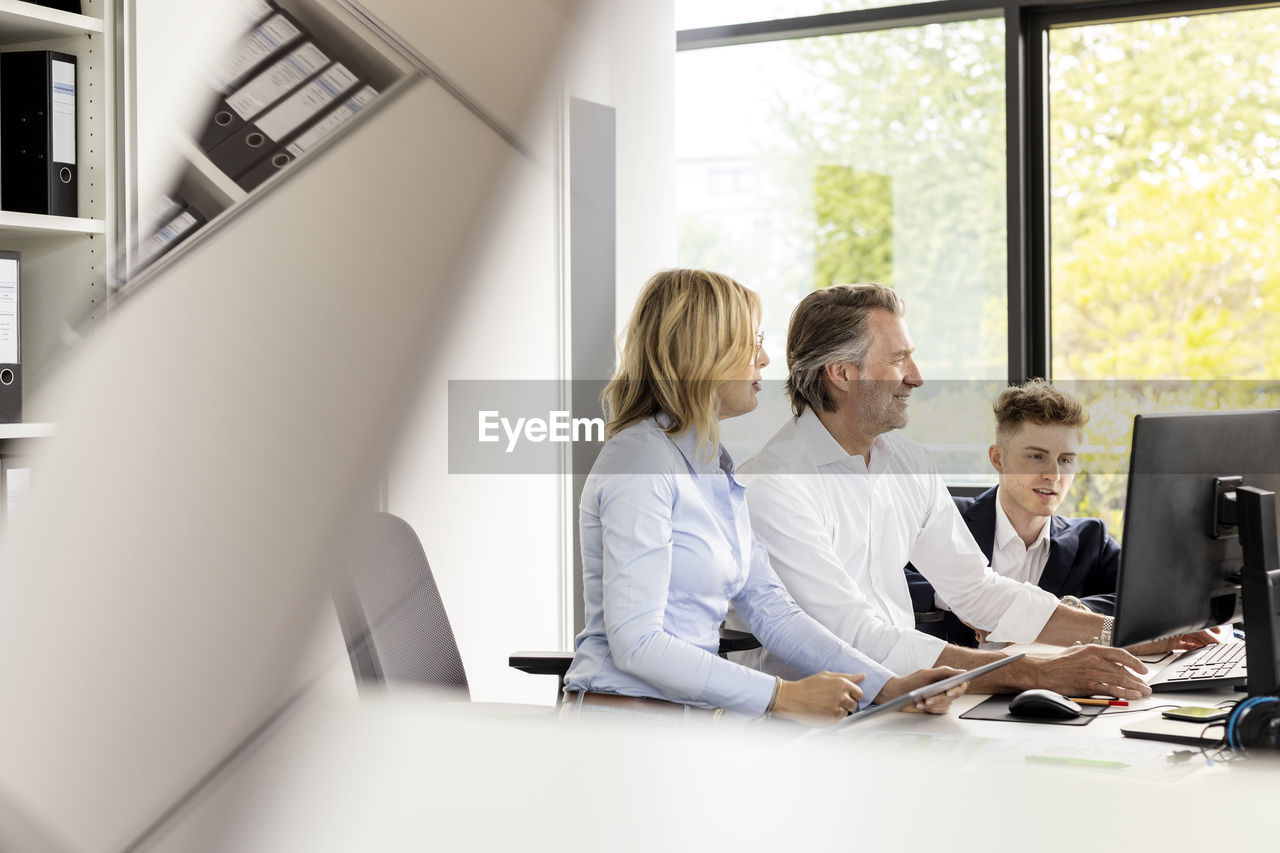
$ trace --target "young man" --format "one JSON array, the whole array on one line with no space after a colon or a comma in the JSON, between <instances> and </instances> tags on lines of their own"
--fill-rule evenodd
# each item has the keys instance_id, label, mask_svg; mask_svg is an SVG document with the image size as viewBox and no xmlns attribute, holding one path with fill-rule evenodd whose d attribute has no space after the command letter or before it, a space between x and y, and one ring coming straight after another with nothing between
<instances>
[{"instance_id":1,"label":"young man","mask_svg":"<svg viewBox=\"0 0 1280 853\"><path fill-rule=\"evenodd\" d=\"M754 531L769 551L773 566L799 605L844 640L894 671L905 672L941 664L967 669L995 659L1001 652L962 648L916 630L903 566L912 561L959 617L999 641L1086 644L1054 656L1029 657L978 680L970 689L990 693L1044 686L1070 695L1102 694L1135 699L1151 692L1134 674L1147 670L1129 651L1109 647L1111 618L1058 603L1057 597L1033 585L993 573L959 515L926 450L892 431L906 425L911 393L924 382L915 363L901 299L881 285L835 286L809 294L793 312L787 341L788 389L795 415L741 471L749 476L748 505ZM786 667L757 649L748 662L781 676ZM1181 645L1202 645L1209 637L1191 634Z\"/></svg>"},{"instance_id":2,"label":"young man","mask_svg":"<svg viewBox=\"0 0 1280 853\"><path fill-rule=\"evenodd\" d=\"M1065 518L1055 514L1067 494L1075 474L1083 428L1088 419L1078 399L1039 379L1002 391L995 404L996 442L988 448L989 459L999 475L998 485L975 498L954 499L969 530L997 575L1035 584L1066 603L1107 615L1113 614L1120 547L1098 518ZM924 577L910 565L906 570L915 611L942 610L942 620L917 623L918 629L961 646L977 647L978 640L973 629L959 620Z\"/></svg>"}]
</instances>

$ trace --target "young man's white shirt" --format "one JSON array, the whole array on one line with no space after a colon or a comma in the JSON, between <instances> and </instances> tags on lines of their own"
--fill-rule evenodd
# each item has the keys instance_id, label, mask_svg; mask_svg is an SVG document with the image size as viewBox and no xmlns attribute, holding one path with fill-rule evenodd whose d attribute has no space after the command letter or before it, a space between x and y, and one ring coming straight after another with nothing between
<instances>
[{"instance_id":1,"label":"young man's white shirt","mask_svg":"<svg viewBox=\"0 0 1280 853\"><path fill-rule=\"evenodd\" d=\"M1007 514L997 492L995 525L991 566L996 573L1010 579L1037 585L1047 564L1050 550L1050 520L1046 518L1035 541L1028 547L1023 541Z\"/></svg>"},{"instance_id":2,"label":"young man's white shirt","mask_svg":"<svg viewBox=\"0 0 1280 853\"><path fill-rule=\"evenodd\" d=\"M755 534L768 550L774 568L799 606L838 636L895 672L904 673L934 665L946 642L916 630L903 566L911 561L962 619L989 633L992 642L1034 642L1057 606L1057 597L1036 587L1004 578L992 571L960 516L926 449L896 433L881 434L872 445L869 469L862 456L848 454L809 409L782 427L755 457L739 469L747 483L747 502ZM775 674L789 675L784 664L757 650L748 662Z\"/></svg>"}]
</instances>

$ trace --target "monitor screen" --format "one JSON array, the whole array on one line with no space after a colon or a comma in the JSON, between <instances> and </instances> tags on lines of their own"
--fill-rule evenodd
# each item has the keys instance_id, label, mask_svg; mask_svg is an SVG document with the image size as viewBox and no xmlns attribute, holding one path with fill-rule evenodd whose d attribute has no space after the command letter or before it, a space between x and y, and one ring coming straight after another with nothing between
<instances>
[{"instance_id":1,"label":"monitor screen","mask_svg":"<svg viewBox=\"0 0 1280 853\"><path fill-rule=\"evenodd\" d=\"M1280 492L1280 411L1243 411L1136 416L1134 425L1113 638L1115 645L1124 646L1234 621L1240 617L1238 575L1244 561L1237 529L1227 528L1215 536L1215 506L1219 504L1217 479L1240 476L1243 485Z\"/></svg>"}]
</instances>

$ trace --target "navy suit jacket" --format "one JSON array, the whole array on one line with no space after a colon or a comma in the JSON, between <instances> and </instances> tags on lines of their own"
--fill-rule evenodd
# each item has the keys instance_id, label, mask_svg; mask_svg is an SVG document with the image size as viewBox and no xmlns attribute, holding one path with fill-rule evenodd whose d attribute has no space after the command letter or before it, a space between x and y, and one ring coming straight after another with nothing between
<instances>
[{"instance_id":1,"label":"navy suit jacket","mask_svg":"<svg viewBox=\"0 0 1280 853\"><path fill-rule=\"evenodd\" d=\"M1044 571L1038 583L1041 588L1059 597L1071 595L1081 599L1091 610L1108 615L1114 615L1115 593L1121 546L1108 534L1104 522L1095 518L1065 518L1054 514L1050 520L1050 551ZM997 487L992 487L976 498L953 498L980 549L990 562L994 544ZM978 645L974 632L949 611L944 611L943 620L917 623L918 629L956 644L972 647ZM935 610L934 590L927 580L909 563L906 572L914 609L918 613Z\"/></svg>"}]
</instances>

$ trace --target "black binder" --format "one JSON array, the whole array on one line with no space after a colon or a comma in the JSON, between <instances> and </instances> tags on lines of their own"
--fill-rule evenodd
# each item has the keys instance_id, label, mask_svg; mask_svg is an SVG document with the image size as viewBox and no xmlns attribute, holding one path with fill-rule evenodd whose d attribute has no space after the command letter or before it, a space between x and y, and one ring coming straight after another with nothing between
<instances>
[{"instance_id":1,"label":"black binder","mask_svg":"<svg viewBox=\"0 0 1280 853\"><path fill-rule=\"evenodd\" d=\"M0 251L0 423L16 423L22 421L22 385L20 307L20 253L12 251Z\"/></svg>"},{"instance_id":2,"label":"black binder","mask_svg":"<svg viewBox=\"0 0 1280 853\"><path fill-rule=\"evenodd\" d=\"M25 51L0 54L0 207L6 210L73 217L77 215L76 140L76 56L50 51Z\"/></svg>"},{"instance_id":3,"label":"black binder","mask_svg":"<svg viewBox=\"0 0 1280 853\"><path fill-rule=\"evenodd\" d=\"M342 105L308 128L300 132L290 141L276 150L269 156L235 179L237 184L243 189L250 192L298 158L304 156L348 119L367 106L376 98L377 93L371 86L365 86L349 96Z\"/></svg>"},{"instance_id":4,"label":"black binder","mask_svg":"<svg viewBox=\"0 0 1280 853\"><path fill-rule=\"evenodd\" d=\"M251 119L301 85L331 62L324 52L310 42L304 41L301 45L219 101L200 134L199 143L206 153L244 126Z\"/></svg>"},{"instance_id":5,"label":"black binder","mask_svg":"<svg viewBox=\"0 0 1280 853\"><path fill-rule=\"evenodd\" d=\"M80 0L33 0L37 5L78 14L82 13L81 3Z\"/></svg>"},{"instance_id":6,"label":"black binder","mask_svg":"<svg viewBox=\"0 0 1280 853\"><path fill-rule=\"evenodd\" d=\"M211 162L231 178L238 177L277 150L279 144L299 130L342 103L342 96L360 83L359 79L340 63L333 63L320 74L270 109L257 116L229 138L208 152Z\"/></svg>"}]
</instances>

